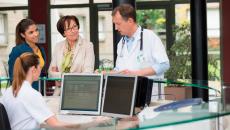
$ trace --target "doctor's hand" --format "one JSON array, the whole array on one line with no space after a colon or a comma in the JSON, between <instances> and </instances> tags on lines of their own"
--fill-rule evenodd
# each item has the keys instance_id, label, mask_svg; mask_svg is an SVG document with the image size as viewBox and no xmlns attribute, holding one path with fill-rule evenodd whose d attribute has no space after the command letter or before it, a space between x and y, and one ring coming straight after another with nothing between
<instances>
[{"instance_id":1,"label":"doctor's hand","mask_svg":"<svg viewBox=\"0 0 230 130\"><path fill-rule=\"evenodd\" d=\"M104 70L102 70L96 69L94 72L94 73L99 74L99 73L104 74L108 73Z\"/></svg>"},{"instance_id":2,"label":"doctor's hand","mask_svg":"<svg viewBox=\"0 0 230 130\"><path fill-rule=\"evenodd\" d=\"M121 71L120 70L119 74L130 75L138 75L137 71L134 71L126 69Z\"/></svg>"},{"instance_id":3,"label":"doctor's hand","mask_svg":"<svg viewBox=\"0 0 230 130\"><path fill-rule=\"evenodd\" d=\"M119 75L120 74L132 75L143 76L149 76L157 74L156 73L156 71L151 67L146 68L137 70L129 70L127 69L120 71Z\"/></svg>"},{"instance_id":4,"label":"doctor's hand","mask_svg":"<svg viewBox=\"0 0 230 130\"><path fill-rule=\"evenodd\" d=\"M94 73L99 74L99 73L106 74L120 74L120 71L111 70L109 71L96 69L94 72Z\"/></svg>"}]
</instances>

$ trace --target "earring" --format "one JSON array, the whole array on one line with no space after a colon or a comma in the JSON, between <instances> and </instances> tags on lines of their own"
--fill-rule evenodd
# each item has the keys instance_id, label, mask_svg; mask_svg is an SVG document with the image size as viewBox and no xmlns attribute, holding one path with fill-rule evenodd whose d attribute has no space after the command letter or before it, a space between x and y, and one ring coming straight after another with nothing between
<instances>
[{"instance_id":1,"label":"earring","mask_svg":"<svg viewBox=\"0 0 230 130\"><path fill-rule=\"evenodd\" d=\"M33 70L32 73L32 80L34 80L34 75L36 71L37 70Z\"/></svg>"},{"instance_id":2,"label":"earring","mask_svg":"<svg viewBox=\"0 0 230 130\"><path fill-rule=\"evenodd\" d=\"M22 38L25 38L24 34L22 33L20 34Z\"/></svg>"},{"instance_id":3,"label":"earring","mask_svg":"<svg viewBox=\"0 0 230 130\"><path fill-rule=\"evenodd\" d=\"M32 82L34 79L34 77L32 73Z\"/></svg>"}]
</instances>

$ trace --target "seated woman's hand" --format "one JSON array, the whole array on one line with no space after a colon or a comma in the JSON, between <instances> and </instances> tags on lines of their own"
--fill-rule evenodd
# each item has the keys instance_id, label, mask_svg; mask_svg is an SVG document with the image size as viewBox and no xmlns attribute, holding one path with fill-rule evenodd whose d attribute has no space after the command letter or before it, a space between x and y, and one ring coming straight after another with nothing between
<instances>
[{"instance_id":1,"label":"seated woman's hand","mask_svg":"<svg viewBox=\"0 0 230 130\"><path fill-rule=\"evenodd\" d=\"M55 86L60 87L61 85L61 81L55 81Z\"/></svg>"},{"instance_id":2,"label":"seated woman's hand","mask_svg":"<svg viewBox=\"0 0 230 130\"><path fill-rule=\"evenodd\" d=\"M105 126L108 125L112 124L113 123L112 120L114 120L110 117L103 116L99 116L99 117L92 118L94 119L93 122L96 123L96 126L102 126L100 125L104 126L105 124ZM115 125L115 124L114 123L114 125Z\"/></svg>"},{"instance_id":3,"label":"seated woman's hand","mask_svg":"<svg viewBox=\"0 0 230 130\"><path fill-rule=\"evenodd\" d=\"M117 129L121 129L136 128L138 126L139 122L139 121L138 117L134 116L135 117L130 117L124 118L118 121L116 129L117 127Z\"/></svg>"}]
</instances>

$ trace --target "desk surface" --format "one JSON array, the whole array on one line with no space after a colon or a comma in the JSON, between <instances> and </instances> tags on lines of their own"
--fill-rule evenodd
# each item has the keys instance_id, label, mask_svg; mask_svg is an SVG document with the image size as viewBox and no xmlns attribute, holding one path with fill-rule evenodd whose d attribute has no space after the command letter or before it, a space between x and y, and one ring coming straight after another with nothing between
<instances>
[{"instance_id":1,"label":"desk surface","mask_svg":"<svg viewBox=\"0 0 230 130\"><path fill-rule=\"evenodd\" d=\"M141 120L139 124L139 128L144 128L142 129L151 128L159 128L159 127L172 125L179 124L191 123L203 120L207 120L219 118L223 116L230 115L230 106L228 110L223 109L223 105L220 99L218 100L213 100L208 103L204 103L199 105L176 110L171 110L158 113L153 111L153 108L158 106L163 102L159 103L153 105L155 106L147 108L142 112L143 115L139 114L141 115L139 116ZM70 115L70 116L63 115L59 115L59 97L45 97L48 105L55 114L57 115L58 119L65 121L71 122L75 122L75 121L79 123L82 122L88 122L92 120L92 116L80 116L82 115L74 116ZM207 89L212 89L206 86L202 86L191 84L187 84L183 83L183 86L189 86ZM167 83L169 82L165 82L159 81L159 83ZM230 92L225 89L224 93Z\"/></svg>"},{"instance_id":2,"label":"desk surface","mask_svg":"<svg viewBox=\"0 0 230 130\"><path fill-rule=\"evenodd\" d=\"M183 108L176 110L172 110L161 112L154 112L153 109L163 103L164 104L168 102L168 101L163 100L161 101L152 103L152 105L154 106L145 108L142 112L138 115L140 119L139 128L143 129L154 128L160 128L166 126L171 126L181 124L192 123L204 120L208 120L217 119L224 116L227 116L224 120L226 120L225 124L224 124L226 128L230 128L230 116L226 115L230 115L230 110L223 110L220 100L215 100L211 101L208 103L204 103L200 105L192 106ZM46 101L49 107L57 116L59 120L71 123L86 123L91 121L94 116L74 115L60 115L59 112L59 103L60 97L54 97L50 96L52 97L45 97L45 101ZM93 128L94 129L116 129L116 125L114 122L114 125L109 127L105 127ZM129 121L123 124L129 126ZM209 126L211 122L209 122ZM194 126L191 127L194 128Z\"/></svg>"}]
</instances>

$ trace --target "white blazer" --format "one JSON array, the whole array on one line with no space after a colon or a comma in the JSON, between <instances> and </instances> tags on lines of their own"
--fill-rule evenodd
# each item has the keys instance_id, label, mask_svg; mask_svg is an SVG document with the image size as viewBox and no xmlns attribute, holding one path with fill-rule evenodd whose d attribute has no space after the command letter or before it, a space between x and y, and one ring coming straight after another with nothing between
<instances>
[{"instance_id":1,"label":"white blazer","mask_svg":"<svg viewBox=\"0 0 230 130\"><path fill-rule=\"evenodd\" d=\"M93 45L92 43L87 41L81 37L79 35L78 43L77 41L76 47L74 51L74 54L72 62L73 62L70 71L70 73L93 73L94 71L95 56L94 53ZM64 52L67 41L68 40L65 40L58 43L57 44L54 51L50 65L49 70L49 77L60 78L61 76L61 67L64 56ZM59 72L54 72L52 71L52 67L57 67Z\"/></svg>"}]
</instances>

